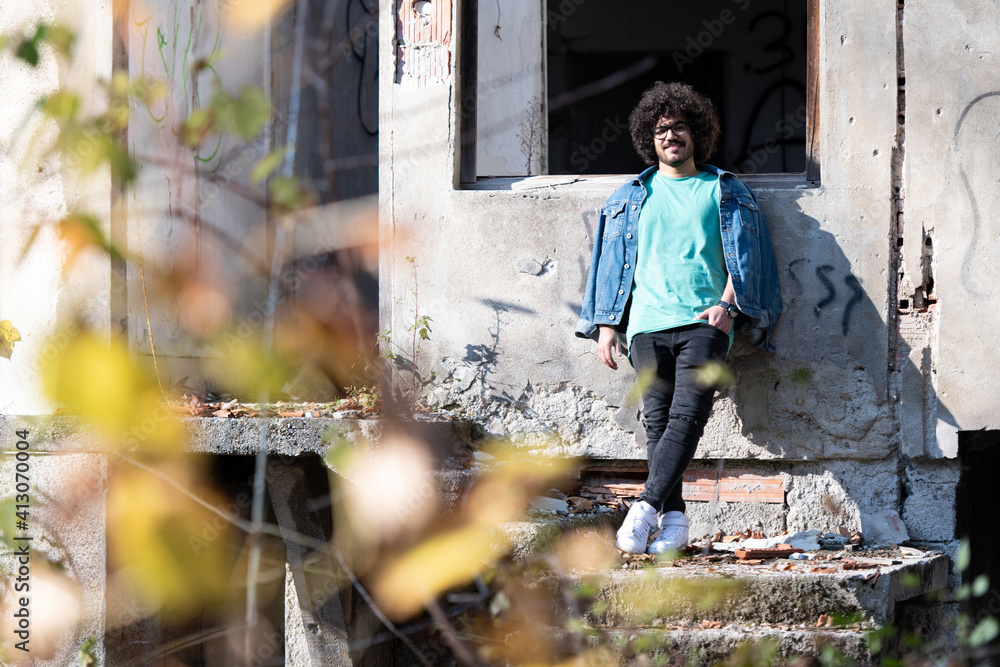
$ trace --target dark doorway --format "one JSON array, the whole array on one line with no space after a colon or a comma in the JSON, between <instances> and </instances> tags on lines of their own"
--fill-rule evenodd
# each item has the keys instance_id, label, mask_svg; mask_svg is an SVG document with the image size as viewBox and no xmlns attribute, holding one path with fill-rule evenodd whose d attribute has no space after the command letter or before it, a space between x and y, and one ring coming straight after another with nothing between
<instances>
[{"instance_id":1,"label":"dark doorway","mask_svg":"<svg viewBox=\"0 0 1000 667\"><path fill-rule=\"evenodd\" d=\"M996 474L1000 467L1000 431L968 431L959 433L959 455L961 463L961 475L956 497L956 538L968 540L971 554L969 565L962 574L963 584L970 586L982 574L989 578L990 587L984 595L974 596L966 601L964 611L971 620L970 629L988 616L1000 616L1000 559L996 556L1000 543L1000 516L995 511Z\"/></svg>"}]
</instances>

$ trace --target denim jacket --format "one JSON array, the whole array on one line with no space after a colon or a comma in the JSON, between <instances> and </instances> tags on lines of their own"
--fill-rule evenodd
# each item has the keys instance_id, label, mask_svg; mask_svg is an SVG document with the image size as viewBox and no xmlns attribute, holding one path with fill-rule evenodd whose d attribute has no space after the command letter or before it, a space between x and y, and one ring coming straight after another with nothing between
<instances>
[{"instance_id":1,"label":"denim jacket","mask_svg":"<svg viewBox=\"0 0 1000 667\"><path fill-rule=\"evenodd\" d=\"M712 166L698 164L697 169L720 176L720 224L726 264L735 292L735 304L741 313L734 323L735 330L745 330L753 343L763 350L774 351L769 337L782 308L775 256L763 214L752 191L732 173ZM658 167L654 165L617 189L602 206L595 235L593 252L581 314L575 330L576 336L598 340L598 324L613 325L623 334L626 330L637 248L638 216L647 193L642 181Z\"/></svg>"}]
</instances>

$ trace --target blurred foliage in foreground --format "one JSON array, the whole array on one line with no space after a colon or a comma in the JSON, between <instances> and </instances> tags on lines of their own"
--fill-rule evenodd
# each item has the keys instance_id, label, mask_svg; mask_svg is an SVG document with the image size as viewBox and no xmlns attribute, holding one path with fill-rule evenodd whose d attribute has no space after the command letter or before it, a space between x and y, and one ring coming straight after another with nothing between
<instances>
[{"instance_id":1,"label":"blurred foliage in foreground","mask_svg":"<svg viewBox=\"0 0 1000 667\"><path fill-rule=\"evenodd\" d=\"M83 638L72 652L83 665L97 664L102 652L142 644L141 657L165 664L263 664L281 650L285 582L315 573L334 583L305 605L343 607L357 593L365 613L377 617L367 632L348 636L352 658L383 650L391 643L406 664L607 665L703 664L676 648L653 625L675 611L665 599L601 597L621 560L607 525L558 533L533 554L516 554L509 527L523 519L530 500L571 476L574 461L530 456L513 448L495 450L496 463L473 475L457 503L442 512L438 457L413 424L387 409L378 439L330 437L324 460L329 472L325 501L297 508L303 514L331 513L332 536L304 535L266 511L262 522L252 515L264 498L252 475L234 482L191 455L188 426L166 405L179 389L164 386L156 366L139 362L126 341L105 335L81 320L54 334L37 366L49 397L65 412L78 417L83 427L54 448L70 454L77 438L100 443L107 467L58 473L29 492L39 507L37 551L32 551L33 658L53 657L95 606L104 613L105 638ZM146 316L180 303L190 335L218 354L205 360L204 374L221 377L219 391L242 398L278 394L302 359L319 355L344 386L375 384L380 363L372 349L292 304L251 322L236 320L236 297L181 261L175 273L150 276ZM120 141L135 107L152 105L168 93L164 81L132 79L118 71L99 87L103 111L88 115L80 93L58 90L37 102L47 139L34 138L38 162L55 155L75 156L72 166L84 175L106 170L125 188L134 185L143 165ZM219 86L205 106L196 107L171 130L192 152L223 135L236 142L250 142L274 122L269 97L254 86L230 92ZM39 221L21 253L26 257L44 233L55 233L65 248L64 271L85 255L108 256L142 272L143 255L110 240L107 222L82 209L54 221ZM264 213L271 228L293 224L288 216L313 204L317 199L300 180L277 172L291 147L280 146L254 160L246 182L265 184ZM58 538L64 527L98 516L107 538L108 577L103 604L88 600L78 545L63 545ZM0 36L0 49L31 68L47 57L70 57L75 38L67 28L43 23L21 36ZM740 587L721 579L672 582L663 596L705 610L737 601ZM991 658L986 648L998 633L992 616L975 623L959 614L960 659L967 665ZM774 642L764 640L739 647L724 664L735 667L782 664ZM626 605L649 623L640 627L607 627L598 620L611 604ZM894 656L881 658L895 630L884 628L870 634L870 646L884 665L917 664ZM410 361L415 381L418 344L430 336L430 318L414 312ZM15 498L0 504L0 539L13 550ZM0 356L9 359L22 334L9 321L0 321ZM844 665L850 662L832 646L823 647L814 662L789 660L783 664ZM6 570L3 617L9 620L16 596L14 570ZM273 17L281 3L248 1L246 16ZM979 579L958 592L958 598L985 595L990 582ZM727 382L726 368L706 368L705 382ZM306 552L298 571L286 564L295 548ZM900 656L927 648L904 637ZM221 243L217 253L240 253L240 245ZM274 346L265 345L267 326L275 330ZM6 660L17 660L8 634ZM263 265L260 276L285 278ZM39 469L57 457L34 457ZM966 551L957 558L960 571L969 563ZM253 427L271 428L262 418Z\"/></svg>"}]
</instances>

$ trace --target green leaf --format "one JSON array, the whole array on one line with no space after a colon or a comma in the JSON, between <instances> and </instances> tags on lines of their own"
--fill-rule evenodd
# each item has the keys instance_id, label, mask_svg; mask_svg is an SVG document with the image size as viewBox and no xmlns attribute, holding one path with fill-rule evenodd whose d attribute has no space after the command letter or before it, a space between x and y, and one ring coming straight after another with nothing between
<instances>
[{"instance_id":1,"label":"green leaf","mask_svg":"<svg viewBox=\"0 0 1000 667\"><path fill-rule=\"evenodd\" d=\"M271 202L274 207L291 211L297 210L302 207L302 194L297 178L276 177L270 182L269 187Z\"/></svg>"},{"instance_id":2,"label":"green leaf","mask_svg":"<svg viewBox=\"0 0 1000 667\"><path fill-rule=\"evenodd\" d=\"M968 568L971 557L971 549L968 540L963 540L960 545L956 555L955 567L958 572L963 572Z\"/></svg>"},{"instance_id":3,"label":"green leaf","mask_svg":"<svg viewBox=\"0 0 1000 667\"><path fill-rule=\"evenodd\" d=\"M74 32L68 28L57 25L47 25L38 38L52 45L54 49L64 56L70 56L75 42L76 36Z\"/></svg>"},{"instance_id":4,"label":"green leaf","mask_svg":"<svg viewBox=\"0 0 1000 667\"><path fill-rule=\"evenodd\" d=\"M981 646L989 642L997 636L1000 631L1000 624L993 616L988 616L981 621L973 630L969 636L969 645L974 648Z\"/></svg>"},{"instance_id":5,"label":"green leaf","mask_svg":"<svg viewBox=\"0 0 1000 667\"><path fill-rule=\"evenodd\" d=\"M989 588L989 577L983 573L975 579L972 585L972 594L976 597L981 596L987 592Z\"/></svg>"},{"instance_id":6,"label":"green leaf","mask_svg":"<svg viewBox=\"0 0 1000 667\"><path fill-rule=\"evenodd\" d=\"M258 183L268 177L281 163L287 151L287 147L283 147L273 151L258 161L253 167L250 178L253 183Z\"/></svg>"},{"instance_id":7,"label":"green leaf","mask_svg":"<svg viewBox=\"0 0 1000 667\"><path fill-rule=\"evenodd\" d=\"M80 108L80 97L74 93L61 91L39 100L39 106L43 113L56 120L65 123L73 122Z\"/></svg>"},{"instance_id":8,"label":"green leaf","mask_svg":"<svg viewBox=\"0 0 1000 667\"><path fill-rule=\"evenodd\" d=\"M198 108L191 112L185 120L183 124L183 133L185 141L192 147L197 147L201 145L209 135L214 132L216 120L216 111L210 108Z\"/></svg>"},{"instance_id":9,"label":"green leaf","mask_svg":"<svg viewBox=\"0 0 1000 667\"><path fill-rule=\"evenodd\" d=\"M239 97L234 100L231 108L234 127L237 134L242 138L248 140L257 135L267 123L270 117L270 102L267 96L260 88L253 86L246 86L241 89Z\"/></svg>"},{"instance_id":10,"label":"green leaf","mask_svg":"<svg viewBox=\"0 0 1000 667\"><path fill-rule=\"evenodd\" d=\"M15 543L13 539L15 535L15 498L11 496L0 501L0 542L13 550Z\"/></svg>"},{"instance_id":11,"label":"green leaf","mask_svg":"<svg viewBox=\"0 0 1000 667\"><path fill-rule=\"evenodd\" d=\"M15 54L17 57L34 67L38 65L39 60L39 56L36 43L32 40L25 40L19 46Z\"/></svg>"},{"instance_id":12,"label":"green leaf","mask_svg":"<svg viewBox=\"0 0 1000 667\"><path fill-rule=\"evenodd\" d=\"M66 131L63 140L63 151L70 159L70 164L83 173L92 173L106 163L109 165L113 177L124 182L131 182L137 174L136 164L123 145L92 125L87 128L73 128Z\"/></svg>"},{"instance_id":13,"label":"green leaf","mask_svg":"<svg viewBox=\"0 0 1000 667\"><path fill-rule=\"evenodd\" d=\"M96 667L98 663L97 658L95 653L97 645L97 637L91 636L82 644L79 651L80 667Z\"/></svg>"},{"instance_id":14,"label":"green leaf","mask_svg":"<svg viewBox=\"0 0 1000 667\"><path fill-rule=\"evenodd\" d=\"M0 321L0 356L10 360L14 347L14 343L18 342L22 340L20 333L12 324L10 320Z\"/></svg>"}]
</instances>

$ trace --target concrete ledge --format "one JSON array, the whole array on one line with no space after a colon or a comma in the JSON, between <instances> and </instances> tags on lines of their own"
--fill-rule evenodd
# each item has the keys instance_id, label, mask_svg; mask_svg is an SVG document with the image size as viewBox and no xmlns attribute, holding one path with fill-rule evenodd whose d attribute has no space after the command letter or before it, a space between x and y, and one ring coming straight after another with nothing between
<instances>
[{"instance_id":1,"label":"concrete ledge","mask_svg":"<svg viewBox=\"0 0 1000 667\"><path fill-rule=\"evenodd\" d=\"M893 622L897 602L943 588L946 584L949 559L938 555L926 558L907 560L897 565L882 565L877 569L857 570L825 574L794 570L776 571L772 569L773 561L760 565L724 564L715 565L691 564L605 573L587 613L589 622L613 626L647 625L657 619L715 620L730 623L750 622L814 626L821 615L836 615L855 618L866 626L872 627Z\"/></svg>"},{"instance_id":2,"label":"concrete ledge","mask_svg":"<svg viewBox=\"0 0 1000 667\"><path fill-rule=\"evenodd\" d=\"M260 428L267 426L267 453L293 456L311 453L323 455L336 438L343 438L352 443L364 439L377 446L388 422L376 419L366 420L323 418L244 418L184 417L168 416L183 424L188 443L187 452L198 453L242 455L256 454L259 448ZM81 418L72 416L32 416L2 415L0 419L0 442L14 444L14 431L27 428L32 432L32 449L38 452L60 452L73 451L106 452L121 451L114 442L94 430ZM395 422L408 434L426 441L439 458L460 455L471 447L471 424L463 421L415 421ZM140 445L129 449L141 449L142 432L127 436L139 441Z\"/></svg>"}]
</instances>

